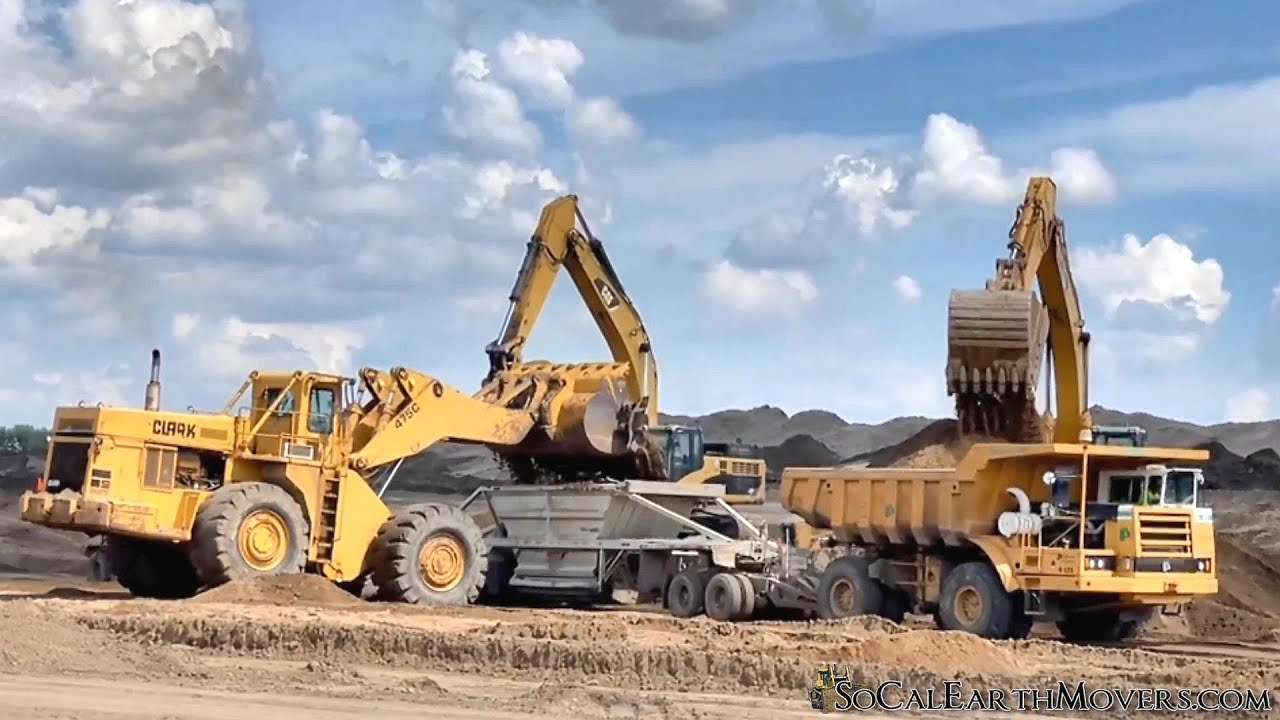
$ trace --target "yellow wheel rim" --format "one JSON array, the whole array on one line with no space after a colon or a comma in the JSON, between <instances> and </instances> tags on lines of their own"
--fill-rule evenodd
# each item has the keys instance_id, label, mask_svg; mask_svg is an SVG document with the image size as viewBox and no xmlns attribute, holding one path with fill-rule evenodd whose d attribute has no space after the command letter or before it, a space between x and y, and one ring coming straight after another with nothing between
<instances>
[{"instance_id":1,"label":"yellow wheel rim","mask_svg":"<svg viewBox=\"0 0 1280 720\"><path fill-rule=\"evenodd\" d=\"M419 565L422 577L430 589L439 592L445 592L455 587L462 581L465 570L465 551L461 541L449 534L440 534L427 539L419 553Z\"/></svg>"},{"instance_id":2,"label":"yellow wheel rim","mask_svg":"<svg viewBox=\"0 0 1280 720\"><path fill-rule=\"evenodd\" d=\"M979 592L974 587L964 587L957 593L955 605L955 613L958 619L966 625L974 625L979 621L984 609L984 601Z\"/></svg>"},{"instance_id":3,"label":"yellow wheel rim","mask_svg":"<svg viewBox=\"0 0 1280 720\"><path fill-rule=\"evenodd\" d=\"M289 545L287 525L279 515L269 510L258 510L249 514L241 525L237 543L240 555L250 567L259 572L268 572L282 565L288 553Z\"/></svg>"}]
</instances>

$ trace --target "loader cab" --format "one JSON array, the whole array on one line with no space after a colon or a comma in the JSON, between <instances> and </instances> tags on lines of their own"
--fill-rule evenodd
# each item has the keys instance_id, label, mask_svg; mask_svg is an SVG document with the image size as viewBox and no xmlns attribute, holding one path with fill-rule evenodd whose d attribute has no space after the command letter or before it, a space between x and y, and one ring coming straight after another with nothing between
<instances>
[{"instance_id":1,"label":"loader cab","mask_svg":"<svg viewBox=\"0 0 1280 720\"><path fill-rule=\"evenodd\" d=\"M338 377L317 373L298 372L289 375L261 374L255 378L252 385L252 403L249 415L256 453L305 460L318 460L338 421L344 380Z\"/></svg>"}]
</instances>

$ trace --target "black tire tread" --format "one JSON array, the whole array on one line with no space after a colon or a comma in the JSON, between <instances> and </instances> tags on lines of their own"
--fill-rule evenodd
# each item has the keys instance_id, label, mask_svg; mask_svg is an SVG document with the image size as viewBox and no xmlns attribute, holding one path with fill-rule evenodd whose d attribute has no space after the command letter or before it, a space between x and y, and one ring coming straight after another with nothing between
<instances>
[{"instance_id":1,"label":"black tire tread","mask_svg":"<svg viewBox=\"0 0 1280 720\"><path fill-rule=\"evenodd\" d=\"M453 505L424 503L404 508L382 527L375 539L372 576L379 599L394 602L437 605L473 604L481 597L488 571L488 551L480 528L470 516ZM438 596L416 581L418 548L426 538L440 531L447 531L459 536L468 551L470 567L465 573L470 578L447 593Z\"/></svg>"},{"instance_id":2,"label":"black tire tread","mask_svg":"<svg viewBox=\"0 0 1280 720\"><path fill-rule=\"evenodd\" d=\"M247 513L256 506L267 504L282 512L287 526L293 534L292 558L265 575L295 574L305 572L309 543L309 524L301 507L281 486L263 482L230 484L218 489L197 511L192 536L191 560L198 574L206 586L213 587L259 574L250 570L242 569L238 560L237 537L239 525Z\"/></svg>"},{"instance_id":3,"label":"black tire tread","mask_svg":"<svg viewBox=\"0 0 1280 720\"><path fill-rule=\"evenodd\" d=\"M817 598L820 617L827 620L844 619L830 603L831 591L836 582L842 579L850 581L854 586L858 607L851 616L876 615L882 610L883 602L882 585L870 576L870 566L863 557L848 555L835 559L827 565L822 574L817 590Z\"/></svg>"},{"instance_id":4,"label":"black tire tread","mask_svg":"<svg viewBox=\"0 0 1280 720\"><path fill-rule=\"evenodd\" d=\"M942 585L939 613L943 630L964 631L989 639L1005 639L1010 637L1014 621L1015 611L1011 594L1005 590L994 567L987 561L971 561L956 566L946 577ZM966 628L956 616L954 610L955 596L961 586L972 586L982 594L986 615L975 628Z\"/></svg>"}]
</instances>

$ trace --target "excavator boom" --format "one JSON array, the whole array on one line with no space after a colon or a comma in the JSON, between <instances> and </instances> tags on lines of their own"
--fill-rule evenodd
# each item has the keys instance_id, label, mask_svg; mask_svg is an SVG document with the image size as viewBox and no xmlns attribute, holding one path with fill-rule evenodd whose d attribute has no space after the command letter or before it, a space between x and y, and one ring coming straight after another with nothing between
<instances>
[{"instance_id":1,"label":"excavator boom","mask_svg":"<svg viewBox=\"0 0 1280 720\"><path fill-rule=\"evenodd\" d=\"M651 350L650 339L637 310L627 294L601 242L593 236L579 208L577 195L564 195L544 207L509 298L510 306L498 339L485 348L490 360L489 382L503 371L512 369L521 362L524 345L544 306L561 266L565 267L617 363L626 363L633 369L626 377L627 399L644 414L649 425L657 424L657 369Z\"/></svg>"},{"instance_id":2,"label":"excavator boom","mask_svg":"<svg viewBox=\"0 0 1280 720\"><path fill-rule=\"evenodd\" d=\"M1009 234L1009 256L998 260L996 273L983 290L954 290L949 298L947 382L948 394L955 396L957 418L963 434L979 433L1015 442L1040 442L1050 435L1054 442L1075 443L1087 438L1092 425L1088 412L1087 379L1087 348L1089 336L1084 330L1081 309L1070 269L1063 221L1056 215L1056 187L1050 177L1032 177ZM1051 433L1036 411L1036 391L1046 350L1051 357L1056 380L1057 415ZM1032 284L1037 282L1041 295L1037 299Z\"/></svg>"}]
</instances>

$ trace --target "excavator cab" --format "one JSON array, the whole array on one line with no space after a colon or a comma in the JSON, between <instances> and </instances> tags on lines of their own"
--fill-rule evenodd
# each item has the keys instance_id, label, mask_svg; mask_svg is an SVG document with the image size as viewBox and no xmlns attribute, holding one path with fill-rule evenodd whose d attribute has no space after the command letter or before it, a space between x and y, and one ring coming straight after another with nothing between
<instances>
[{"instance_id":1,"label":"excavator cab","mask_svg":"<svg viewBox=\"0 0 1280 720\"><path fill-rule=\"evenodd\" d=\"M703 467L705 451L702 432L699 428L679 426L657 426L649 429L655 445L661 449L668 472L668 479L677 482Z\"/></svg>"}]
</instances>

